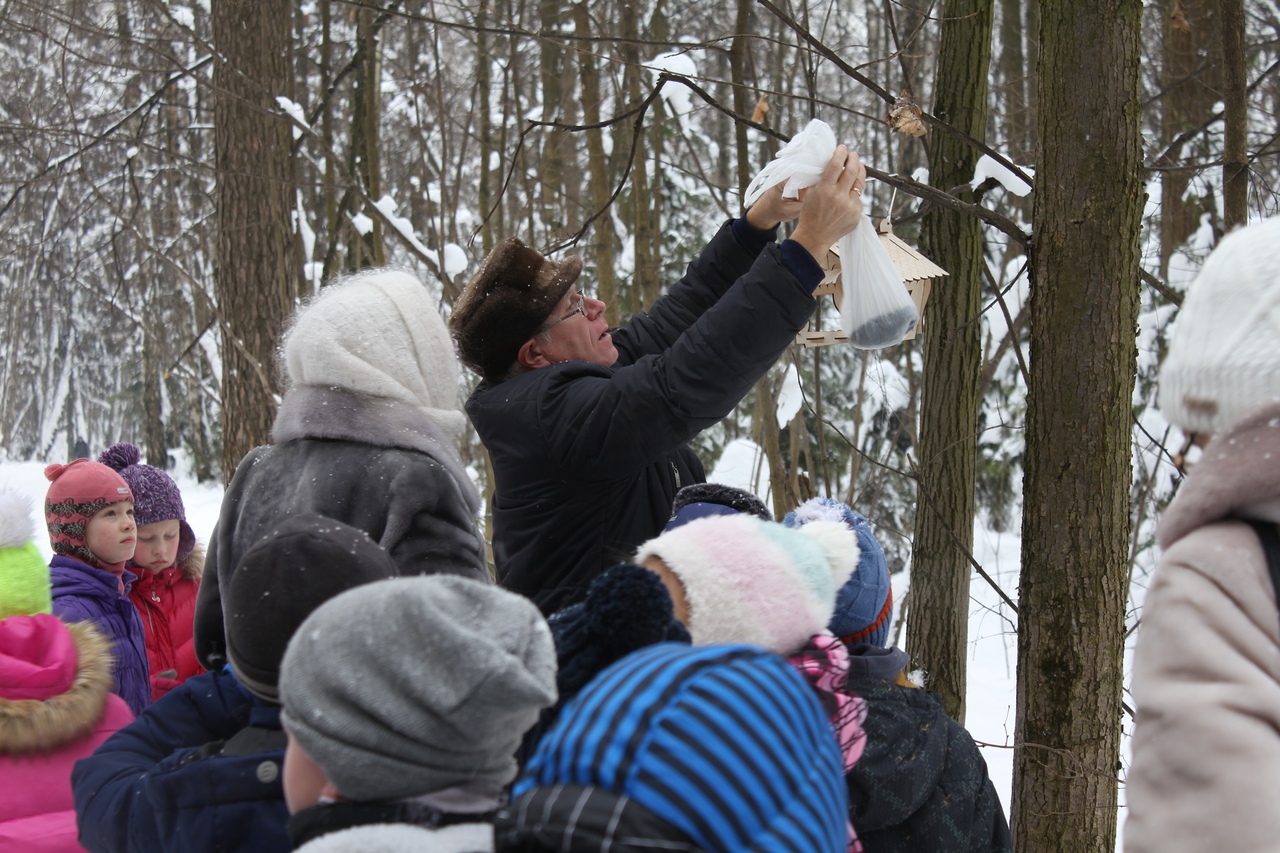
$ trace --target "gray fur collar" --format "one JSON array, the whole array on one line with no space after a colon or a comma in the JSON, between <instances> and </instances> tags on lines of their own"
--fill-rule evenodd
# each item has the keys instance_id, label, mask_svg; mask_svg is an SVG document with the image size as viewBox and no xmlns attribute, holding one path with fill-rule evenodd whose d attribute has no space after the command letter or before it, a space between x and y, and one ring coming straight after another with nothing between
<instances>
[{"instance_id":1,"label":"gray fur collar","mask_svg":"<svg viewBox=\"0 0 1280 853\"><path fill-rule=\"evenodd\" d=\"M272 431L272 442L279 443L305 438L339 440L418 451L427 454L442 465L456 480L473 514L479 510L479 496L444 428L422 409L388 398L367 396L343 389L301 385L286 392L277 414Z\"/></svg>"}]
</instances>

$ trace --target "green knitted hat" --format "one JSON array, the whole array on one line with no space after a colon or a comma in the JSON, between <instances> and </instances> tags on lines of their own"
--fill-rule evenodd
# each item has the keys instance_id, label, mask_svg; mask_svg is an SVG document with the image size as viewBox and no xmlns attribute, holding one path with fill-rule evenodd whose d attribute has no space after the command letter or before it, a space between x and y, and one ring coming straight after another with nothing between
<instances>
[{"instance_id":1,"label":"green knitted hat","mask_svg":"<svg viewBox=\"0 0 1280 853\"><path fill-rule=\"evenodd\" d=\"M15 492L0 492L0 619L18 615L48 614L52 613L49 568L33 541L32 506L23 496Z\"/></svg>"}]
</instances>

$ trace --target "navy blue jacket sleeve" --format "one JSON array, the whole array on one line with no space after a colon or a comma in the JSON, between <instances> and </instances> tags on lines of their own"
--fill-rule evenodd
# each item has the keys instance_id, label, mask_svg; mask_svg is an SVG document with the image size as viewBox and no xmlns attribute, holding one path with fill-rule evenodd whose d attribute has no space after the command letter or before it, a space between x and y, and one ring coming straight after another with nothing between
<instances>
[{"instance_id":1,"label":"navy blue jacket sleeve","mask_svg":"<svg viewBox=\"0 0 1280 853\"><path fill-rule=\"evenodd\" d=\"M91 853L128 853L135 850L163 850L153 811L144 792L146 776L174 751L230 737L248 723L251 700L228 674L212 672L191 678L147 708L139 718L110 737L91 756L76 763L71 779L80 843Z\"/></svg>"},{"instance_id":2,"label":"navy blue jacket sleeve","mask_svg":"<svg viewBox=\"0 0 1280 853\"><path fill-rule=\"evenodd\" d=\"M746 273L768 242L758 236L764 233L751 229L752 234L744 241L735 232L735 222L725 222L694 261L690 263L683 278L670 288L668 294L657 300L648 313L639 312L625 324L613 332L613 342L619 353L618 367L633 364L643 356L661 354L706 311L718 301L740 277Z\"/></svg>"}]
</instances>

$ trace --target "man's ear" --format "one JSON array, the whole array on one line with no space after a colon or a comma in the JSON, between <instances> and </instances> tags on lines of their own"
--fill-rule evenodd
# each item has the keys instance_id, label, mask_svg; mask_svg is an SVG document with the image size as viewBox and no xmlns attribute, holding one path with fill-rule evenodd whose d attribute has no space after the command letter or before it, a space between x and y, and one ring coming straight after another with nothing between
<instances>
[{"instance_id":1,"label":"man's ear","mask_svg":"<svg viewBox=\"0 0 1280 853\"><path fill-rule=\"evenodd\" d=\"M542 350L543 344L534 336L524 343L518 351L517 361L524 368L530 370L549 366L554 363L546 357Z\"/></svg>"}]
</instances>

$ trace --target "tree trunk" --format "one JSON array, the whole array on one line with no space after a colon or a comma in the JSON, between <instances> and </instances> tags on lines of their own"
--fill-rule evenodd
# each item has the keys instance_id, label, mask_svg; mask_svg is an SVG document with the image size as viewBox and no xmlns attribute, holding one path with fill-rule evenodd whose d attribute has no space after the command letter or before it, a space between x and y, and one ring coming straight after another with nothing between
<instances>
[{"instance_id":1,"label":"tree trunk","mask_svg":"<svg viewBox=\"0 0 1280 853\"><path fill-rule=\"evenodd\" d=\"M223 335L222 364L223 474L229 480L241 458L254 446L268 443L275 412L274 355L277 337L298 290L291 219L294 204L290 123L280 115L274 97L289 86L291 49L291 4L283 0L220 0L212 5L213 41L223 60L214 65L218 232L216 280Z\"/></svg>"},{"instance_id":2,"label":"tree trunk","mask_svg":"<svg viewBox=\"0 0 1280 853\"><path fill-rule=\"evenodd\" d=\"M966 214L935 207L926 215L923 225L924 252L952 274L934 290L927 311L920 433L917 512L912 557L912 594L917 607L908 635L908 650L915 664L926 670L928 687L941 695L945 711L963 724L965 711L966 655L970 569L967 553L972 551L977 433L980 404L981 339L979 322L984 259L980 221ZM936 72L934 115L979 140L985 138L987 82L994 14L993 0L947 0L944 8L939 61ZM950 136L937 133L931 142L929 169L931 183L943 189L965 184L973 174L979 152Z\"/></svg>"},{"instance_id":3,"label":"tree trunk","mask_svg":"<svg viewBox=\"0 0 1280 853\"><path fill-rule=\"evenodd\" d=\"M1247 91L1245 41L1245 16L1243 0L1224 0L1221 7L1224 69L1224 95L1225 107L1223 183L1224 191L1224 231L1246 224L1249 181L1247 139Z\"/></svg>"},{"instance_id":4,"label":"tree trunk","mask_svg":"<svg viewBox=\"0 0 1280 853\"><path fill-rule=\"evenodd\" d=\"M1223 41L1220 32L1220 4L1214 0L1162 0L1159 7L1162 21L1163 72L1161 76L1163 91L1160 110L1162 143L1168 146L1180 133L1202 126L1208 119L1221 97L1222 75L1219 61ZM1168 277L1168 260L1198 227L1202 213L1215 210L1213 196L1185 198L1190 181L1194 169L1169 169L1161 173L1160 242L1160 276ZM1174 166L1187 157L1179 147L1160 166Z\"/></svg>"},{"instance_id":5,"label":"tree trunk","mask_svg":"<svg viewBox=\"0 0 1280 853\"><path fill-rule=\"evenodd\" d=\"M540 41L539 66L542 95L542 121L554 121L562 117L562 104L565 98L563 47L560 42L562 7L561 0L538 0L541 30L543 37ZM551 128L543 128L541 132L543 144L538 170L539 180L539 200L543 225L554 239L559 240L566 232L566 205L562 180L567 164L568 133Z\"/></svg>"},{"instance_id":6,"label":"tree trunk","mask_svg":"<svg viewBox=\"0 0 1280 853\"><path fill-rule=\"evenodd\" d=\"M477 117L480 170L478 193L480 214L485 218L481 226L481 251L486 257L496 244L498 211L489 212L493 209L495 197L494 185L496 177L500 180L501 170L495 175L492 161L494 153L499 153L492 127L491 108L491 37L487 30L489 19L489 7L491 0L481 0L476 5L475 19L477 32L476 84L479 108Z\"/></svg>"},{"instance_id":7,"label":"tree trunk","mask_svg":"<svg viewBox=\"0 0 1280 853\"><path fill-rule=\"evenodd\" d=\"M1023 43L1025 28L1022 0L1001 0L1000 41L1001 45L999 63L1003 87L1003 124L1010 156L1018 163L1027 163L1031 151L1028 141L1030 134L1028 129L1032 119L1028 112L1026 91L1027 81L1026 59Z\"/></svg>"},{"instance_id":8,"label":"tree trunk","mask_svg":"<svg viewBox=\"0 0 1280 853\"><path fill-rule=\"evenodd\" d=\"M1130 521L1131 436L1142 202L1139 74L1141 0L1098 0L1086 14L1069 0L1041 0L1037 171L1031 301L1031 365L1027 400L1022 557L1018 627L1018 671L1012 823L1014 848L1020 851L1111 850L1115 848L1126 577Z\"/></svg>"},{"instance_id":9,"label":"tree trunk","mask_svg":"<svg viewBox=\"0 0 1280 853\"><path fill-rule=\"evenodd\" d=\"M381 177L379 117L380 111L380 41L373 23L373 10L361 7L356 13L358 49L362 56L352 75L351 147L349 157L349 170L363 186L367 196L376 201L382 197ZM382 219L371 217L372 229L366 234L361 235L352 230L352 246L345 264L350 272L372 265L386 264ZM361 203L356 201L353 206L359 210Z\"/></svg>"},{"instance_id":10,"label":"tree trunk","mask_svg":"<svg viewBox=\"0 0 1280 853\"><path fill-rule=\"evenodd\" d=\"M654 237L650 230L650 189L645 127L634 128L636 145L630 178L631 184L631 202L624 210L624 216L629 222L633 239L634 254L629 311L634 312L646 307L641 299L649 280L656 277L653 243ZM625 65L624 86L629 107L638 106L641 100L641 80L648 72L639 66L641 59L638 44L640 37L639 4L626 0L618 6L624 42L621 51ZM620 148L615 142L615 151L625 157L632 140L623 138ZM630 121L624 124L630 131L633 126Z\"/></svg>"},{"instance_id":11,"label":"tree trunk","mask_svg":"<svg viewBox=\"0 0 1280 853\"><path fill-rule=\"evenodd\" d=\"M143 331L142 385L144 418L143 429L143 439L146 463L163 470L168 468L167 451L162 414L161 374L160 355L156 333L151 326L144 326Z\"/></svg>"},{"instance_id":12,"label":"tree trunk","mask_svg":"<svg viewBox=\"0 0 1280 853\"><path fill-rule=\"evenodd\" d=\"M751 19L752 0L738 0L735 30L729 53L733 88L733 108L738 115L749 116L752 108L750 91L746 84L746 58ZM737 183L736 189L739 196L746 190L753 178L753 170L746 125L736 121L734 127L735 136Z\"/></svg>"},{"instance_id":13,"label":"tree trunk","mask_svg":"<svg viewBox=\"0 0 1280 853\"><path fill-rule=\"evenodd\" d=\"M617 299L617 277L614 265L614 244L615 236L610 211L606 210L611 194L608 166L603 143L603 130L595 128L586 131L587 163L592 215L599 214L592 227L592 248L597 274L597 298L606 303L606 318L610 326L616 326L620 320ZM583 112L583 123L589 126L601 121L601 103L599 69L595 53L585 50L580 57L580 78ZM587 0L580 0L573 6L575 30L580 33L593 32Z\"/></svg>"}]
</instances>

